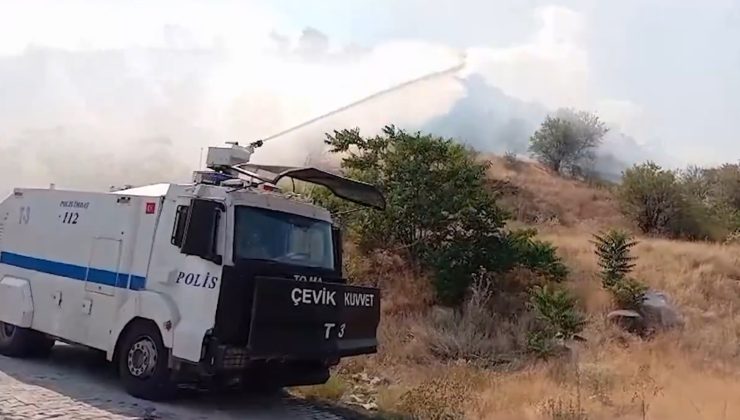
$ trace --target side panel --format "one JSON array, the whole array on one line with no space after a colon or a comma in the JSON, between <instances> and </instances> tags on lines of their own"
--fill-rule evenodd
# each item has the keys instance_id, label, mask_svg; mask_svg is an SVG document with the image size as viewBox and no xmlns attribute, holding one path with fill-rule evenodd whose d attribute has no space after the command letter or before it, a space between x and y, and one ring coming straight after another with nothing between
<instances>
[{"instance_id":1,"label":"side panel","mask_svg":"<svg viewBox=\"0 0 740 420\"><path fill-rule=\"evenodd\" d=\"M27 280L16 278L9 276L4 276L0 282L0 320L10 323L17 326L27 328L31 327L33 320L33 313L34 309L30 284Z\"/></svg>"},{"instance_id":2,"label":"side panel","mask_svg":"<svg viewBox=\"0 0 740 420\"><path fill-rule=\"evenodd\" d=\"M34 303L33 329L84 344L91 344L87 337L91 316L90 299L85 287L94 237L99 235L100 226L106 226L121 234L125 231L125 218L113 217L109 210L116 206L116 198L106 194L49 190L22 190L5 201L10 214L4 229L0 261L3 273L28 279Z\"/></svg>"},{"instance_id":3,"label":"side panel","mask_svg":"<svg viewBox=\"0 0 740 420\"><path fill-rule=\"evenodd\" d=\"M30 285L33 302L33 319L31 328L68 340L107 351L116 338L112 331L118 322L118 313L146 282L145 278L157 214L145 214L145 198L129 197L114 194L48 190L22 190L1 204L7 213L0 246L0 274L27 279Z\"/></svg>"}]
</instances>

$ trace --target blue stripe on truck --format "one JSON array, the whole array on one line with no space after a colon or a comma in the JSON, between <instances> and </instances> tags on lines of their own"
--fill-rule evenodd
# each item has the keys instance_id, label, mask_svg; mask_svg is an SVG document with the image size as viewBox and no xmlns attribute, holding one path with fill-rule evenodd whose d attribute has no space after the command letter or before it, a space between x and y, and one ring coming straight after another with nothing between
<instances>
[{"instance_id":1,"label":"blue stripe on truck","mask_svg":"<svg viewBox=\"0 0 740 420\"><path fill-rule=\"evenodd\" d=\"M145 277L138 276L124 273L115 273L111 271L86 267L77 265L54 261L7 252L0 252L0 263L66 278L125 289L138 290L144 289L146 281Z\"/></svg>"}]
</instances>

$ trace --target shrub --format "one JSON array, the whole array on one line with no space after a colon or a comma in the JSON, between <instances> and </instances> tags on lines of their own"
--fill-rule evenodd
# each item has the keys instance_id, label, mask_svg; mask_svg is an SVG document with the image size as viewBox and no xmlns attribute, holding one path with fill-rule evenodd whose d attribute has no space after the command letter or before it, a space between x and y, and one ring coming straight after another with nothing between
<instances>
[{"instance_id":1,"label":"shrub","mask_svg":"<svg viewBox=\"0 0 740 420\"><path fill-rule=\"evenodd\" d=\"M599 259L598 264L601 269L601 274L603 287L607 289L611 287L629 273L636 266L633 262L636 258L630 255L630 249L638 243L632 240L627 232L613 229L601 234L594 235L595 240L591 242L595 245L595 252Z\"/></svg>"},{"instance_id":2,"label":"shrub","mask_svg":"<svg viewBox=\"0 0 740 420\"><path fill-rule=\"evenodd\" d=\"M517 169L520 165L521 163L518 158L516 153L511 151L506 151L503 156L504 160L504 164L507 168L512 169Z\"/></svg>"},{"instance_id":3,"label":"shrub","mask_svg":"<svg viewBox=\"0 0 740 420\"><path fill-rule=\"evenodd\" d=\"M507 237L507 241L514 254L513 259L519 265L529 269L538 274L543 275L551 280L558 281L564 280L568 274L567 266L563 262L561 258L557 255L557 250L551 243L535 239L536 229L520 229L508 233Z\"/></svg>"},{"instance_id":4,"label":"shrub","mask_svg":"<svg viewBox=\"0 0 740 420\"><path fill-rule=\"evenodd\" d=\"M621 186L618 191L621 210L628 216L637 223L638 227L645 233L669 233L669 227L678 217L684 206L684 201L674 173L663 169L658 165L652 162L636 165L624 172Z\"/></svg>"},{"instance_id":5,"label":"shrub","mask_svg":"<svg viewBox=\"0 0 740 420\"><path fill-rule=\"evenodd\" d=\"M619 308L636 310L640 308L645 298L645 293L648 287L636 279L629 277L620 280L607 289L612 293L615 303Z\"/></svg>"},{"instance_id":6,"label":"shrub","mask_svg":"<svg viewBox=\"0 0 740 420\"><path fill-rule=\"evenodd\" d=\"M530 306L536 316L537 326L529 333L529 346L532 351L542 356L550 355L557 347L557 342L572 340L582 331L586 324L585 316L576 307L575 297L566 290L548 285L535 286L531 292Z\"/></svg>"},{"instance_id":7,"label":"shrub","mask_svg":"<svg viewBox=\"0 0 740 420\"><path fill-rule=\"evenodd\" d=\"M530 326L526 315L507 320L493 309L492 302L494 291L487 273L482 273L475 278L468 298L459 309L446 309L438 308L416 325L414 334L436 359L448 361L464 360L480 366L487 367L512 361L526 346L526 333Z\"/></svg>"},{"instance_id":8,"label":"shrub","mask_svg":"<svg viewBox=\"0 0 740 420\"><path fill-rule=\"evenodd\" d=\"M633 262L636 258L630 255L631 249L637 244L628 233L620 230L612 229L604 233L595 234L592 242L595 247L595 253L598 258L598 264L601 269L602 286L611 293L617 307L624 309L638 309L643 301L647 287L637 280L627 276L635 266Z\"/></svg>"},{"instance_id":9,"label":"shrub","mask_svg":"<svg viewBox=\"0 0 740 420\"><path fill-rule=\"evenodd\" d=\"M565 289L555 287L551 285L546 285L542 286L535 286L531 294L531 298L530 302L538 320L544 323L548 329L552 329L555 337L565 340L569 340L573 339L575 335L581 332L586 323L584 316L576 307L576 301L574 296L570 292Z\"/></svg>"},{"instance_id":10,"label":"shrub","mask_svg":"<svg viewBox=\"0 0 740 420\"><path fill-rule=\"evenodd\" d=\"M705 170L707 181L709 185L708 197L714 202L726 206L735 210L740 210L740 164L725 164L718 167Z\"/></svg>"},{"instance_id":11,"label":"shrub","mask_svg":"<svg viewBox=\"0 0 740 420\"><path fill-rule=\"evenodd\" d=\"M740 225L740 213L732 206L732 170L725 170L721 176L719 169L706 170L694 167L690 167L683 171L675 172L663 169L655 163L648 162L633 167L624 172L622 185L618 188L618 196L623 213L635 221L639 228L645 233L662 234L673 237L702 240L707 239L718 240L723 239Z\"/></svg>"},{"instance_id":12,"label":"shrub","mask_svg":"<svg viewBox=\"0 0 740 420\"><path fill-rule=\"evenodd\" d=\"M388 125L381 135L371 138L360 137L359 129L336 131L325 139L332 152L343 154L342 168L350 176L377 185L386 195L387 207L385 211L359 209L350 204L339 202L320 190L311 196L315 201L342 215L342 223L356 233L361 249L365 251L381 248L404 251L414 265L423 265L431 271L437 297L444 303L457 304L463 301L473 275L481 269L500 273L522 264L554 278L563 278L567 272L552 246L532 239L534 233L506 232L503 227L510 215L497 205L498 194L490 188L486 174L490 163L480 161L475 152L451 140L417 132L412 134Z\"/></svg>"},{"instance_id":13,"label":"shrub","mask_svg":"<svg viewBox=\"0 0 740 420\"><path fill-rule=\"evenodd\" d=\"M703 171L706 186L705 201L710 208L716 219L718 219L727 232L726 236L740 229L740 164L726 164L716 168L707 169Z\"/></svg>"}]
</instances>

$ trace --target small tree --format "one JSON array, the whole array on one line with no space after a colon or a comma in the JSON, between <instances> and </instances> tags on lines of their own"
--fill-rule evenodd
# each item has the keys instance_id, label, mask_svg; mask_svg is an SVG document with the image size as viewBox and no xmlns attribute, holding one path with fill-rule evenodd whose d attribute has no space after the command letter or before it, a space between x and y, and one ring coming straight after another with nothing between
<instances>
[{"instance_id":1,"label":"small tree","mask_svg":"<svg viewBox=\"0 0 740 420\"><path fill-rule=\"evenodd\" d=\"M569 109L561 109L554 116L548 116L530 139L530 151L542 163L557 172L567 171L572 174L582 172L585 163L592 161L594 157L594 150L601 142L608 129L604 123L594 114L582 111L577 112Z\"/></svg>"},{"instance_id":2,"label":"small tree","mask_svg":"<svg viewBox=\"0 0 740 420\"><path fill-rule=\"evenodd\" d=\"M736 210L740 210L740 164L724 164L719 167L710 169L706 171L710 186L710 194L714 197L716 201L726 205Z\"/></svg>"},{"instance_id":3,"label":"small tree","mask_svg":"<svg viewBox=\"0 0 740 420\"><path fill-rule=\"evenodd\" d=\"M632 219L644 233L660 234L689 239L723 239L733 230L732 226L738 219L729 202L723 198L729 196L717 193L717 183L714 179L714 170L707 170L691 167L683 171L672 171L664 169L651 161L631 167L623 173L623 181L618 190L618 198L622 212Z\"/></svg>"},{"instance_id":4,"label":"small tree","mask_svg":"<svg viewBox=\"0 0 740 420\"><path fill-rule=\"evenodd\" d=\"M636 258L630 255L631 248L635 246L637 242L632 240L627 232L617 230L610 230L605 233L595 234L592 242L595 246L595 252L599 259L598 264L601 269L602 284L605 288L609 288L630 273L635 266L633 262Z\"/></svg>"},{"instance_id":5,"label":"small tree","mask_svg":"<svg viewBox=\"0 0 740 420\"><path fill-rule=\"evenodd\" d=\"M618 196L622 212L635 221L640 229L646 233L666 233L670 231L669 227L680 215L685 205L681 192L674 173L663 169L652 161L634 166L624 172L621 186L618 191Z\"/></svg>"},{"instance_id":6,"label":"small tree","mask_svg":"<svg viewBox=\"0 0 740 420\"><path fill-rule=\"evenodd\" d=\"M595 252L599 259L598 264L601 269L602 286L611 293L617 306L623 309L638 309L643 301L647 287L637 280L627 276L635 266L633 262L636 258L630 254L632 248L637 244L627 232L612 229L604 233L594 235Z\"/></svg>"},{"instance_id":7,"label":"small tree","mask_svg":"<svg viewBox=\"0 0 740 420\"><path fill-rule=\"evenodd\" d=\"M575 297L566 289L549 284L532 287L528 305L535 315L536 325L534 329L529 332L528 345L530 350L542 357L551 355L557 347L556 340L567 341L579 338L578 334L583 330L587 322L583 313L577 309Z\"/></svg>"},{"instance_id":8,"label":"small tree","mask_svg":"<svg viewBox=\"0 0 740 420\"><path fill-rule=\"evenodd\" d=\"M693 165L692 165L682 170L678 171L678 181L683 185L684 191L688 196L701 203L705 203L708 202L711 183L710 184L709 170Z\"/></svg>"}]
</instances>

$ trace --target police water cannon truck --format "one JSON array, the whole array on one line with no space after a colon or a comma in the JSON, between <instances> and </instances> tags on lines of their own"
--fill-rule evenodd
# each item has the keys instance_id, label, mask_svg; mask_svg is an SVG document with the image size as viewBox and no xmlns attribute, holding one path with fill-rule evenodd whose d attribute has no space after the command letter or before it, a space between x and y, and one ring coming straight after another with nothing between
<instances>
[{"instance_id":1,"label":"police water cannon truck","mask_svg":"<svg viewBox=\"0 0 740 420\"><path fill-rule=\"evenodd\" d=\"M136 397L153 400L171 398L179 386L235 384L273 388L324 383L341 358L377 352L376 334L380 316L380 290L348 285L342 273L342 237L328 210L282 192L278 185L283 178L322 185L341 198L382 210L386 200L374 186L310 167L285 167L250 164L249 159L260 141L247 146L209 147L205 170L194 171L192 184L164 183L106 192L65 191L51 187L47 189L18 188L0 204L0 354L15 357L47 355L57 340L103 351L116 368L127 392Z\"/></svg>"}]
</instances>

